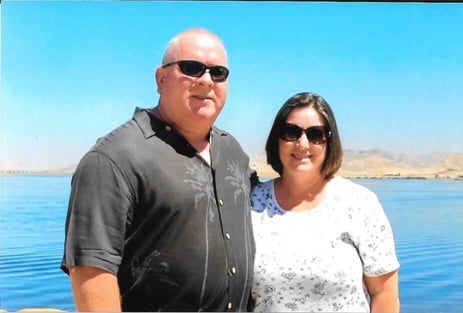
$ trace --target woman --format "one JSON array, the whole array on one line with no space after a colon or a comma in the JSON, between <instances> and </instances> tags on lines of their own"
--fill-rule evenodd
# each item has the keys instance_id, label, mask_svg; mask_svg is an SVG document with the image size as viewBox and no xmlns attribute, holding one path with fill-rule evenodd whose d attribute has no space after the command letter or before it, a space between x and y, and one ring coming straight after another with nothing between
<instances>
[{"instance_id":1,"label":"woman","mask_svg":"<svg viewBox=\"0 0 463 313\"><path fill-rule=\"evenodd\" d=\"M256 244L256 256L254 289L256 300L256 311L353 312L399 312L398 287L398 263L391 226L376 195L365 187L335 175L342 163L342 149L334 115L328 103L319 95L312 93L299 93L287 100L276 116L266 144L267 161L280 177L260 183L252 190L253 222Z\"/></svg>"}]
</instances>

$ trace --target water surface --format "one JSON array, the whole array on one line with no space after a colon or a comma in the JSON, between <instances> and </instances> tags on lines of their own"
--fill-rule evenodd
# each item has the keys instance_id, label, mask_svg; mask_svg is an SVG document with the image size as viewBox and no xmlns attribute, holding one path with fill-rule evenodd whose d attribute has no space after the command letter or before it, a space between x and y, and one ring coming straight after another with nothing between
<instances>
[{"instance_id":1,"label":"water surface","mask_svg":"<svg viewBox=\"0 0 463 313\"><path fill-rule=\"evenodd\" d=\"M441 180L375 179L357 179L356 181L368 187L377 193L393 226L400 265L400 292L402 312L419 313L431 313L435 312L456 313L463 313L463 181ZM68 278L59 268L62 255L64 236L64 225L70 188L70 176L25 176L0 176L0 309L14 311L28 307L51 307L69 311L75 310Z\"/></svg>"}]
</instances>

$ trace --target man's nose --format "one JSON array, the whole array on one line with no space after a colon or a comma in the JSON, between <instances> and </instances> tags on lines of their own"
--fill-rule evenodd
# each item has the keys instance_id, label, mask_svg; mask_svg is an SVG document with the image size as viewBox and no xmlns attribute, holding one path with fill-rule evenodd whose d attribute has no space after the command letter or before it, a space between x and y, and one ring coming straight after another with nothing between
<instances>
[{"instance_id":1,"label":"man's nose","mask_svg":"<svg viewBox=\"0 0 463 313\"><path fill-rule=\"evenodd\" d=\"M211 78L210 70L208 69L206 69L204 73L197 79L198 83L202 85L206 85L211 86L213 83L212 76Z\"/></svg>"}]
</instances>

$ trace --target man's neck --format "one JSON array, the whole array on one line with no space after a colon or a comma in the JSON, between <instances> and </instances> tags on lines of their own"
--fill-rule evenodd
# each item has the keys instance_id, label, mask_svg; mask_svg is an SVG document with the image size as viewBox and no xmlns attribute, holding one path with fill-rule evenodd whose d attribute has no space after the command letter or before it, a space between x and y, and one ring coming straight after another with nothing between
<instances>
[{"instance_id":1,"label":"man's neck","mask_svg":"<svg viewBox=\"0 0 463 313\"><path fill-rule=\"evenodd\" d=\"M211 128L210 126L202 128L198 126L194 128L188 129L190 128L181 127L181 125L177 125L172 121L163 115L161 110L157 107L152 109L152 113L158 118L172 125L176 130L198 153L207 163L209 165L211 165L210 142L211 140Z\"/></svg>"}]
</instances>

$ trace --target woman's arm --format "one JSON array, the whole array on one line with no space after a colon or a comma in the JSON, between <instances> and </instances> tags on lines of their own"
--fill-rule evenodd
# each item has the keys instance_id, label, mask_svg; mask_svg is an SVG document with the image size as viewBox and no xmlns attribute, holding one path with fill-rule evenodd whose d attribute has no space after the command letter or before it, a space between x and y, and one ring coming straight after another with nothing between
<instances>
[{"instance_id":1,"label":"woman's arm","mask_svg":"<svg viewBox=\"0 0 463 313\"><path fill-rule=\"evenodd\" d=\"M364 276L364 280L370 296L370 305L371 313L394 313L399 312L400 308L399 296L398 287L398 273L399 272L395 271L390 273L379 276L374 277Z\"/></svg>"},{"instance_id":2,"label":"woman's arm","mask_svg":"<svg viewBox=\"0 0 463 313\"><path fill-rule=\"evenodd\" d=\"M95 267L85 266L78 266L76 267L69 267L69 272L71 280L72 288L77 311L82 311L89 312L93 311L106 312L121 312L120 294L116 275Z\"/></svg>"}]
</instances>

